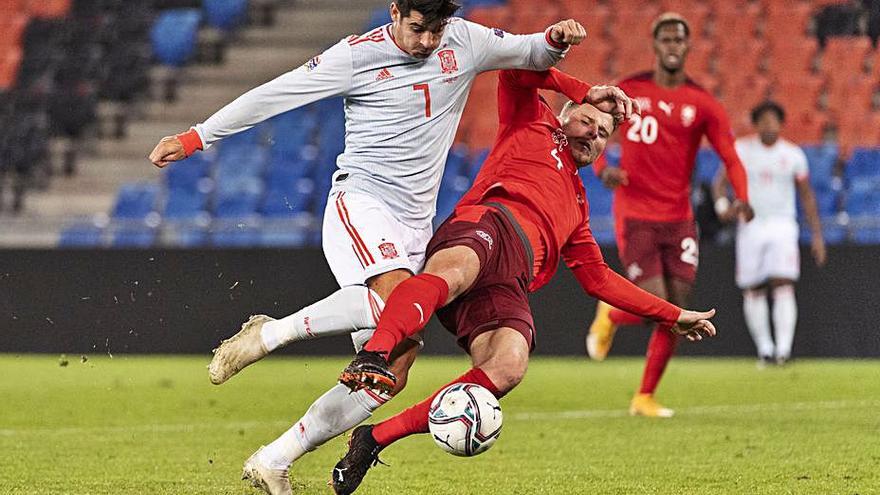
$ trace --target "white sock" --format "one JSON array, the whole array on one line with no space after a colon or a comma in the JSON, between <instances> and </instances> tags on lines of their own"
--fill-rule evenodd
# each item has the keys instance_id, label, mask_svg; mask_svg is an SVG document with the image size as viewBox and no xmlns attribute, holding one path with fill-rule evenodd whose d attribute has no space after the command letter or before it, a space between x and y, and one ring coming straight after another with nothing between
<instances>
[{"instance_id":1,"label":"white sock","mask_svg":"<svg viewBox=\"0 0 880 495\"><path fill-rule=\"evenodd\" d=\"M797 306L794 288L792 284L788 284L777 287L773 290L773 320L777 345L776 357L787 359L790 358L791 354L797 319Z\"/></svg>"},{"instance_id":2,"label":"white sock","mask_svg":"<svg viewBox=\"0 0 880 495\"><path fill-rule=\"evenodd\" d=\"M384 307L384 303L377 293L364 286L349 286L341 289L327 297L291 315L281 319L264 323L261 330L261 336L264 344L270 352L291 342L326 336L348 334L359 329L375 328L379 315Z\"/></svg>"},{"instance_id":3,"label":"white sock","mask_svg":"<svg viewBox=\"0 0 880 495\"><path fill-rule=\"evenodd\" d=\"M759 357L774 357L774 343L771 337L769 315L769 310L766 290L761 289L759 290L751 290L743 292L743 308L746 324L756 346Z\"/></svg>"},{"instance_id":4,"label":"white sock","mask_svg":"<svg viewBox=\"0 0 880 495\"><path fill-rule=\"evenodd\" d=\"M381 396L366 390L351 393L347 387L337 384L313 403L303 417L277 439L265 447L261 454L261 460L272 469L286 469L296 460L331 439L354 427L370 417L373 411L389 400L387 396Z\"/></svg>"}]
</instances>

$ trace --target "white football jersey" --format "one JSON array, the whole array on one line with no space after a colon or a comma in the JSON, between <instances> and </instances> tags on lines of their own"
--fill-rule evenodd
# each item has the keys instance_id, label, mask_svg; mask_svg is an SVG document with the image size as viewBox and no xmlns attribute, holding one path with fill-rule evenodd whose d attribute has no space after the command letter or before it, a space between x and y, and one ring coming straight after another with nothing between
<instances>
[{"instance_id":1,"label":"white football jersey","mask_svg":"<svg viewBox=\"0 0 880 495\"><path fill-rule=\"evenodd\" d=\"M769 147L763 144L757 135L740 138L736 142L736 149L747 172L750 202L757 218L779 218L796 219L796 180L808 179L809 171L806 155L798 146L782 138Z\"/></svg>"},{"instance_id":2,"label":"white football jersey","mask_svg":"<svg viewBox=\"0 0 880 495\"><path fill-rule=\"evenodd\" d=\"M547 34L512 35L499 29L492 29L458 18L452 18L446 27L439 47L426 59L414 58L402 50L392 38L391 23L363 35L346 38L302 66L244 94L195 128L205 145L245 130L266 119L324 98L344 95L346 124L345 149L337 160L339 178L333 189L370 194L385 202L401 221L416 228L429 224L434 216L436 199L448 151L451 146L474 78L481 72L506 68L545 70L564 58L566 48L550 43Z\"/></svg>"}]
</instances>

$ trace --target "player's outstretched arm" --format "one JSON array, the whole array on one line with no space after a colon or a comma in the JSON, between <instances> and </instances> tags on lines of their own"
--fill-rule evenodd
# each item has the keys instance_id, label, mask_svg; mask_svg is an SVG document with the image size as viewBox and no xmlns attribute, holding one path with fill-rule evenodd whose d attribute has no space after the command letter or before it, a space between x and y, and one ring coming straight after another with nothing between
<instances>
[{"instance_id":1,"label":"player's outstretched arm","mask_svg":"<svg viewBox=\"0 0 880 495\"><path fill-rule=\"evenodd\" d=\"M189 131L176 135L163 137L150 154L149 159L156 167L163 168L173 162L181 160L193 154L195 151L203 148L201 140L197 133L192 129Z\"/></svg>"},{"instance_id":2,"label":"player's outstretched arm","mask_svg":"<svg viewBox=\"0 0 880 495\"><path fill-rule=\"evenodd\" d=\"M475 67L480 72L502 69L546 70L560 62L571 45L580 44L586 35L586 30L575 20L565 20L548 27L544 32L524 35L514 35L498 29L493 29L465 20Z\"/></svg>"},{"instance_id":3,"label":"player's outstretched arm","mask_svg":"<svg viewBox=\"0 0 880 495\"><path fill-rule=\"evenodd\" d=\"M548 28L549 35L552 41L564 45L578 45L587 37L586 29L579 23L573 19L567 19L558 22Z\"/></svg>"}]
</instances>

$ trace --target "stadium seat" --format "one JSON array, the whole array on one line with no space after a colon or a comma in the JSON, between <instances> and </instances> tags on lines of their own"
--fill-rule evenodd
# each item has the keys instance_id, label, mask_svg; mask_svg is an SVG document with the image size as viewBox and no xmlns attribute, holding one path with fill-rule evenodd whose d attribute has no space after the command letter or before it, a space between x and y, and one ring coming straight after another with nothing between
<instances>
[{"instance_id":1,"label":"stadium seat","mask_svg":"<svg viewBox=\"0 0 880 495\"><path fill-rule=\"evenodd\" d=\"M0 48L0 90L5 91L12 90L16 85L23 55L21 47L15 46L9 46L11 47Z\"/></svg>"},{"instance_id":2,"label":"stadium seat","mask_svg":"<svg viewBox=\"0 0 880 495\"><path fill-rule=\"evenodd\" d=\"M260 244L260 231L259 226L254 217L250 216L233 218L216 221L211 226L209 237L210 244L216 247L253 247Z\"/></svg>"},{"instance_id":3,"label":"stadium seat","mask_svg":"<svg viewBox=\"0 0 880 495\"><path fill-rule=\"evenodd\" d=\"M819 45L816 39L803 36L793 37L780 36L769 38L769 58L767 64L767 68L770 74L782 81L796 79L799 75L814 71Z\"/></svg>"},{"instance_id":4,"label":"stadium seat","mask_svg":"<svg viewBox=\"0 0 880 495\"><path fill-rule=\"evenodd\" d=\"M871 41L866 37L830 37L827 41L822 53L820 65L822 72L832 76L838 74L852 75L865 73L868 60L868 55L872 49Z\"/></svg>"},{"instance_id":5,"label":"stadium seat","mask_svg":"<svg viewBox=\"0 0 880 495\"><path fill-rule=\"evenodd\" d=\"M243 24L247 20L248 0L203 0L203 7L207 24L225 31L230 31L234 30Z\"/></svg>"},{"instance_id":6,"label":"stadium seat","mask_svg":"<svg viewBox=\"0 0 880 495\"><path fill-rule=\"evenodd\" d=\"M387 6L384 6L373 9L367 22L364 27L364 31L370 31L376 28L387 24L390 20L389 10Z\"/></svg>"},{"instance_id":7,"label":"stadium seat","mask_svg":"<svg viewBox=\"0 0 880 495\"><path fill-rule=\"evenodd\" d=\"M827 97L826 106L827 110L840 114L851 112L855 109L860 109L859 113L872 107L874 98L880 86L880 81L868 75L833 71L829 77L829 83L827 87Z\"/></svg>"},{"instance_id":8,"label":"stadium seat","mask_svg":"<svg viewBox=\"0 0 880 495\"><path fill-rule=\"evenodd\" d=\"M303 247L309 245L314 230L320 230L319 225L311 214L307 213L302 213L289 219L281 220L266 219L263 223L260 230L259 244L264 247Z\"/></svg>"},{"instance_id":9,"label":"stadium seat","mask_svg":"<svg viewBox=\"0 0 880 495\"><path fill-rule=\"evenodd\" d=\"M103 246L104 242L103 237L104 229L93 222L81 222L66 227L62 230L58 243L60 247L66 248L77 247L90 248Z\"/></svg>"},{"instance_id":10,"label":"stadium seat","mask_svg":"<svg viewBox=\"0 0 880 495\"><path fill-rule=\"evenodd\" d=\"M696 159L696 170L694 179L697 184L711 184L714 180L721 166L721 160L717 153L713 149L704 147L698 151Z\"/></svg>"},{"instance_id":11,"label":"stadium seat","mask_svg":"<svg viewBox=\"0 0 880 495\"><path fill-rule=\"evenodd\" d=\"M823 188L830 189L832 185L835 164L836 165L839 149L835 144L825 144L823 145L811 145L802 147L808 161L810 170L810 181L814 188Z\"/></svg>"},{"instance_id":12,"label":"stadium seat","mask_svg":"<svg viewBox=\"0 0 880 495\"><path fill-rule=\"evenodd\" d=\"M71 7L71 0L26 0L26 10L29 15L33 17L47 19L59 19L68 15Z\"/></svg>"},{"instance_id":13,"label":"stadium seat","mask_svg":"<svg viewBox=\"0 0 880 495\"><path fill-rule=\"evenodd\" d=\"M851 156L846 164L844 171L844 175L847 181L851 184L867 178L876 178L880 177L880 148L855 148Z\"/></svg>"},{"instance_id":14,"label":"stadium seat","mask_svg":"<svg viewBox=\"0 0 880 495\"><path fill-rule=\"evenodd\" d=\"M177 220L186 219L193 219L206 213L209 196L197 188L187 189L169 189L163 215L164 218Z\"/></svg>"},{"instance_id":15,"label":"stadium seat","mask_svg":"<svg viewBox=\"0 0 880 495\"><path fill-rule=\"evenodd\" d=\"M608 62L613 59L614 50L612 46L600 38L591 43L589 50L573 50L568 53L561 65L561 69L573 76L592 84L612 83L612 79Z\"/></svg>"},{"instance_id":16,"label":"stadium seat","mask_svg":"<svg viewBox=\"0 0 880 495\"><path fill-rule=\"evenodd\" d=\"M205 153L198 153L190 157L173 166L167 167L164 172L164 179L167 188L172 189L193 190L197 189L200 181L210 176L212 168L212 164L209 155Z\"/></svg>"},{"instance_id":17,"label":"stadium seat","mask_svg":"<svg viewBox=\"0 0 880 495\"><path fill-rule=\"evenodd\" d=\"M764 17L764 36L773 39L804 37L808 35L808 30L814 7L808 2L801 1L787 2L772 2L767 2Z\"/></svg>"},{"instance_id":18,"label":"stadium seat","mask_svg":"<svg viewBox=\"0 0 880 495\"><path fill-rule=\"evenodd\" d=\"M476 7L467 11L467 18L479 24L489 27L496 27L507 31L511 30L513 22L513 10L506 5L495 6Z\"/></svg>"},{"instance_id":19,"label":"stadium seat","mask_svg":"<svg viewBox=\"0 0 880 495\"><path fill-rule=\"evenodd\" d=\"M206 216L195 219L183 221L164 221L161 227L159 238L162 245L181 248L197 248L207 246L209 241L207 227L210 219Z\"/></svg>"},{"instance_id":20,"label":"stadium seat","mask_svg":"<svg viewBox=\"0 0 880 495\"><path fill-rule=\"evenodd\" d=\"M180 67L187 63L195 53L196 49L198 27L201 21L201 13L194 9L175 9L164 11L160 13L151 30L150 37L154 55L160 63L174 67Z\"/></svg>"},{"instance_id":21,"label":"stadium seat","mask_svg":"<svg viewBox=\"0 0 880 495\"><path fill-rule=\"evenodd\" d=\"M582 0L559 0L560 13L570 13L569 15L579 20L584 26L587 32L587 38L593 42L601 41L606 42L610 33L612 10L609 5L595 2L586 3ZM585 11L585 9L589 9L589 15L577 15L576 13ZM572 50L568 56L574 54L576 50Z\"/></svg>"},{"instance_id":22,"label":"stadium seat","mask_svg":"<svg viewBox=\"0 0 880 495\"><path fill-rule=\"evenodd\" d=\"M214 215L219 218L229 218L250 216L255 214L263 196L263 184L261 180L254 178L239 178L234 182L230 182L226 188L218 188L214 198Z\"/></svg>"},{"instance_id":23,"label":"stadium seat","mask_svg":"<svg viewBox=\"0 0 880 495\"><path fill-rule=\"evenodd\" d=\"M7 47L22 46L22 39L27 25L29 21L29 16L23 13L7 15L0 17L0 49Z\"/></svg>"},{"instance_id":24,"label":"stadium seat","mask_svg":"<svg viewBox=\"0 0 880 495\"><path fill-rule=\"evenodd\" d=\"M261 214L267 217L291 217L309 211L313 200L315 189L315 182L308 178L300 178L294 182L287 184L275 183L271 184L269 188L260 210Z\"/></svg>"},{"instance_id":25,"label":"stadium seat","mask_svg":"<svg viewBox=\"0 0 880 495\"><path fill-rule=\"evenodd\" d=\"M147 248L153 246L157 238L157 231L154 227L138 222L133 223L123 222L123 223L112 227L112 247L119 248Z\"/></svg>"},{"instance_id":26,"label":"stadium seat","mask_svg":"<svg viewBox=\"0 0 880 495\"><path fill-rule=\"evenodd\" d=\"M590 217L609 217L612 213L612 202L613 192L603 185L600 179L596 177L592 169L588 167L580 168L579 174L584 184L586 195L590 208Z\"/></svg>"},{"instance_id":27,"label":"stadium seat","mask_svg":"<svg viewBox=\"0 0 880 495\"><path fill-rule=\"evenodd\" d=\"M854 224L851 229L852 233L852 241L858 244L880 244L880 225L877 224L877 216L867 216L869 217L856 218Z\"/></svg>"},{"instance_id":28,"label":"stadium seat","mask_svg":"<svg viewBox=\"0 0 880 495\"><path fill-rule=\"evenodd\" d=\"M142 219L155 210L157 199L159 192L159 187L155 184L127 183L122 185L119 191L112 215L114 218L125 219Z\"/></svg>"}]
</instances>

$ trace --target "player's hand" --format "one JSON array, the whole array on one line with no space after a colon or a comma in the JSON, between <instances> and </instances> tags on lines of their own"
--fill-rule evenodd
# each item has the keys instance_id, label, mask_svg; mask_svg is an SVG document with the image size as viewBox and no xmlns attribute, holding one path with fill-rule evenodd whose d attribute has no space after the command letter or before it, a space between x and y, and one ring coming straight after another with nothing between
<instances>
[{"instance_id":1,"label":"player's hand","mask_svg":"<svg viewBox=\"0 0 880 495\"><path fill-rule=\"evenodd\" d=\"M811 249L814 260L817 266L820 267L824 266L827 260L827 256L826 247L824 240L821 234L817 235L814 234L812 238Z\"/></svg>"},{"instance_id":2,"label":"player's hand","mask_svg":"<svg viewBox=\"0 0 880 495\"><path fill-rule=\"evenodd\" d=\"M586 38L586 29L579 23L572 19L567 19L550 26L550 38L557 43L572 45L578 45Z\"/></svg>"},{"instance_id":3,"label":"player's hand","mask_svg":"<svg viewBox=\"0 0 880 495\"><path fill-rule=\"evenodd\" d=\"M599 85L591 87L584 102L591 104L601 111L612 115L618 125L624 121L629 119L633 113L641 114L641 109L639 103L635 100L631 99L625 92L618 87L614 86Z\"/></svg>"},{"instance_id":4,"label":"player's hand","mask_svg":"<svg viewBox=\"0 0 880 495\"><path fill-rule=\"evenodd\" d=\"M172 136L166 136L161 139L149 156L150 161L157 167L162 168L173 162L181 160L187 156L183 145L179 138Z\"/></svg>"},{"instance_id":5,"label":"player's hand","mask_svg":"<svg viewBox=\"0 0 880 495\"><path fill-rule=\"evenodd\" d=\"M745 222L749 222L755 217L754 211L750 204L746 203L737 200L733 202L731 209L735 214L735 218Z\"/></svg>"},{"instance_id":6,"label":"player's hand","mask_svg":"<svg viewBox=\"0 0 880 495\"><path fill-rule=\"evenodd\" d=\"M717 312L713 309L706 312L699 312L687 310L682 310L675 325L672 326L671 331L679 335L685 336L688 340L693 342L702 340L704 336L708 337L712 337L716 335L716 329L710 320Z\"/></svg>"},{"instance_id":7,"label":"player's hand","mask_svg":"<svg viewBox=\"0 0 880 495\"><path fill-rule=\"evenodd\" d=\"M618 167L613 167L609 166L602 170L600 174L600 179L607 188L612 189L622 185L624 186L628 185L628 173Z\"/></svg>"}]
</instances>

